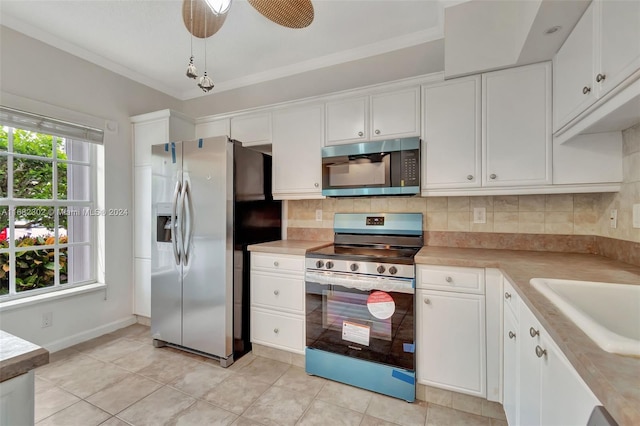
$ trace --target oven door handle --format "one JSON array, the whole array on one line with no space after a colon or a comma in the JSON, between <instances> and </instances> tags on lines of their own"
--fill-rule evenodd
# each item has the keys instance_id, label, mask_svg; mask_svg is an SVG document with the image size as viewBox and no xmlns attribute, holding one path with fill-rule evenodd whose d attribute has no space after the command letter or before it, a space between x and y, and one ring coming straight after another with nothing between
<instances>
[{"instance_id":1,"label":"oven door handle","mask_svg":"<svg viewBox=\"0 0 640 426\"><path fill-rule=\"evenodd\" d=\"M398 292L410 294L414 294L414 280L409 278L395 278L380 276L366 276L335 272L325 272L311 271L307 270L305 274L305 281L315 283L322 285L337 285L348 288L351 288L363 291L368 291L377 290L391 292Z\"/></svg>"}]
</instances>

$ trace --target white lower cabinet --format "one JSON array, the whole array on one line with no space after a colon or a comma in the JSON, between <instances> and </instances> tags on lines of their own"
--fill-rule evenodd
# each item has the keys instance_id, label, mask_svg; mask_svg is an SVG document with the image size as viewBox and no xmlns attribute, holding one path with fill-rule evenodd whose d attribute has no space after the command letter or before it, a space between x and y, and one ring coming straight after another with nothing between
<instances>
[{"instance_id":1,"label":"white lower cabinet","mask_svg":"<svg viewBox=\"0 0 640 426\"><path fill-rule=\"evenodd\" d=\"M304 296L305 292L304 271L304 256L253 252L251 258L251 342L299 354L304 354L305 342L305 312Z\"/></svg>"},{"instance_id":2,"label":"white lower cabinet","mask_svg":"<svg viewBox=\"0 0 640 426\"><path fill-rule=\"evenodd\" d=\"M504 307L504 406L509 424L514 425L576 426L586 424L593 408L600 403L526 305L520 300L519 313L519 324L510 308Z\"/></svg>"},{"instance_id":3,"label":"white lower cabinet","mask_svg":"<svg viewBox=\"0 0 640 426\"><path fill-rule=\"evenodd\" d=\"M416 371L418 383L481 397L486 397L486 350L485 325L484 269L472 268L449 268L424 266L418 265L417 269L416 332L417 356ZM451 285L451 291L444 291L443 282ZM471 288L465 292L461 292L464 287ZM472 287L468 282L478 282Z\"/></svg>"}]
</instances>

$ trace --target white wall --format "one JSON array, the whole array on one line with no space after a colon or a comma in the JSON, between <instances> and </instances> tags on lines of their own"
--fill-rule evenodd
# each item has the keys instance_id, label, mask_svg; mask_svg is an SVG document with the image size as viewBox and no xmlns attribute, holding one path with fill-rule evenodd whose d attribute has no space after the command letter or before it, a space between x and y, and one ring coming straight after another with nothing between
<instances>
[{"instance_id":1,"label":"white wall","mask_svg":"<svg viewBox=\"0 0 640 426\"><path fill-rule=\"evenodd\" d=\"M119 130L104 146L105 164L105 207L110 208L125 208L132 212L132 147L129 116L167 108L181 109L182 102L9 29L0 26L0 88L4 96L0 95L0 103L10 106L15 97L41 102L69 110L116 122ZM127 324L132 321L133 285L132 215L122 217L106 217L105 222L106 243L104 271L108 290L78 295L0 312L0 328L41 345L56 350ZM46 328L40 328L43 312L53 312L53 326Z\"/></svg>"}]
</instances>

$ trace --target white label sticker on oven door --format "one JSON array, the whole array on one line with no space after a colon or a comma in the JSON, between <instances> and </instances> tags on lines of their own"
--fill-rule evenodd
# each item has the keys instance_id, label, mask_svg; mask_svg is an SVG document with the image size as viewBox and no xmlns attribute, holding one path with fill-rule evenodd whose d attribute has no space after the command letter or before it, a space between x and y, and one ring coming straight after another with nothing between
<instances>
[{"instance_id":1,"label":"white label sticker on oven door","mask_svg":"<svg viewBox=\"0 0 640 426\"><path fill-rule=\"evenodd\" d=\"M375 291L368 296L367 303L367 307L369 311L375 318L382 319L387 319L391 317L395 311L395 303L392 297L388 293L381 291Z\"/></svg>"},{"instance_id":2,"label":"white label sticker on oven door","mask_svg":"<svg viewBox=\"0 0 640 426\"><path fill-rule=\"evenodd\" d=\"M365 325L347 321L343 321L342 334L343 340L351 341L352 342L367 346L369 346L370 331L370 327Z\"/></svg>"}]
</instances>

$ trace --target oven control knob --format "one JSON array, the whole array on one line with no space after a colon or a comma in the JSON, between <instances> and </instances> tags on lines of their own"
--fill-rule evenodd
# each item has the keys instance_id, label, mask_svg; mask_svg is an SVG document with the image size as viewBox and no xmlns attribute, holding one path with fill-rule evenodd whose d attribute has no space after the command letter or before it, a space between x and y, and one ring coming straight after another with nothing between
<instances>
[{"instance_id":1,"label":"oven control knob","mask_svg":"<svg viewBox=\"0 0 640 426\"><path fill-rule=\"evenodd\" d=\"M333 262L329 261L327 261L325 265L326 267L326 269L332 269L334 265Z\"/></svg>"},{"instance_id":2,"label":"oven control knob","mask_svg":"<svg viewBox=\"0 0 640 426\"><path fill-rule=\"evenodd\" d=\"M324 262L322 260L318 260L317 262L316 260L316 267L318 268L322 268L324 266Z\"/></svg>"},{"instance_id":3,"label":"oven control knob","mask_svg":"<svg viewBox=\"0 0 640 426\"><path fill-rule=\"evenodd\" d=\"M357 271L358 269L358 264L354 263L350 265L350 270L353 271Z\"/></svg>"},{"instance_id":4,"label":"oven control knob","mask_svg":"<svg viewBox=\"0 0 640 426\"><path fill-rule=\"evenodd\" d=\"M386 270L384 266L383 265L379 265L377 268L377 272L381 274L383 274L385 271Z\"/></svg>"},{"instance_id":5,"label":"oven control knob","mask_svg":"<svg viewBox=\"0 0 640 426\"><path fill-rule=\"evenodd\" d=\"M391 266L389 269L389 273L393 275L395 275L398 271L396 267L395 266Z\"/></svg>"}]
</instances>

